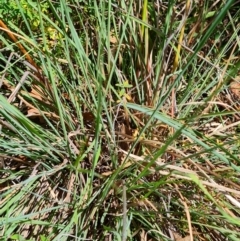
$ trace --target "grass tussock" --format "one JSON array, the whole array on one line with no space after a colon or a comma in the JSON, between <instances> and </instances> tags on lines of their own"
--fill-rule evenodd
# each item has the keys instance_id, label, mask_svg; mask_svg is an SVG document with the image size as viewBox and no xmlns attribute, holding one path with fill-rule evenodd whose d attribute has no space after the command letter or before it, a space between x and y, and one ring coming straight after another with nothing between
<instances>
[{"instance_id":1,"label":"grass tussock","mask_svg":"<svg viewBox=\"0 0 240 241\"><path fill-rule=\"evenodd\" d=\"M239 9L234 1L144 1L43 1L35 2L22 0L9 2L0 13L1 18L0 55L1 60L0 101L0 234L3 240L154 240L190 241L195 240L239 240L240 226L239 211L240 205L239 160L240 92L239 65Z\"/></svg>"}]
</instances>

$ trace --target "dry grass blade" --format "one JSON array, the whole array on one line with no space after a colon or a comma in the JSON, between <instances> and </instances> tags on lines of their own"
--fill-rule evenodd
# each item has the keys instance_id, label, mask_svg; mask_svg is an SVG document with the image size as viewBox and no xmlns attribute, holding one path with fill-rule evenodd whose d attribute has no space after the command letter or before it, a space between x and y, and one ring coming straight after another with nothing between
<instances>
[{"instance_id":1,"label":"dry grass blade","mask_svg":"<svg viewBox=\"0 0 240 241\"><path fill-rule=\"evenodd\" d=\"M196 171L190 170L186 168L181 167L162 162L162 160L156 160L155 163L158 167L162 167L163 168L159 170L159 173L163 175L170 175L176 178L187 180L191 180L192 179L188 177L188 174L193 174L198 177L200 178L201 177ZM216 189L219 191L225 192L229 192L238 195L240 198L240 191L226 187L216 183L211 181L211 182L206 181L202 181L203 184ZM147 161L145 157L135 156L137 155L127 153L126 151L122 150L120 150L124 153L130 158L137 163L144 165L144 163L148 163L150 161ZM155 172L154 166L149 169L153 172ZM177 171L177 174L170 172L172 171ZM166 171L163 169L168 169L171 171Z\"/></svg>"},{"instance_id":2,"label":"dry grass blade","mask_svg":"<svg viewBox=\"0 0 240 241\"><path fill-rule=\"evenodd\" d=\"M31 73L27 71L28 72L25 72L23 76L21 78L19 82L15 88L12 92L8 99L8 102L11 103L16 96L20 90L20 89L24 83L26 79Z\"/></svg>"},{"instance_id":3,"label":"dry grass blade","mask_svg":"<svg viewBox=\"0 0 240 241\"><path fill-rule=\"evenodd\" d=\"M180 240L187 240L191 241L195 240L193 238L193 233L192 228L191 219L188 206L187 205L186 201L184 201L184 198L179 190L177 185L175 183L175 187L180 197L182 204L184 205L187 218L189 231L189 236L183 237L185 238L176 239L177 241Z\"/></svg>"}]
</instances>

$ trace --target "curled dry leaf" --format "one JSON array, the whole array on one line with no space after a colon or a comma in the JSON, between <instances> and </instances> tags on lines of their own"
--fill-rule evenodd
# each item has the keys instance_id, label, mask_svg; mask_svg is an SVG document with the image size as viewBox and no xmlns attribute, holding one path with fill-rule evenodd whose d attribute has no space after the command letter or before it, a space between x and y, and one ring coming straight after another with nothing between
<instances>
[{"instance_id":1,"label":"curled dry leaf","mask_svg":"<svg viewBox=\"0 0 240 241\"><path fill-rule=\"evenodd\" d=\"M233 95L236 100L240 100L240 81L235 81L231 82L231 83L229 88Z\"/></svg>"},{"instance_id":2,"label":"curled dry leaf","mask_svg":"<svg viewBox=\"0 0 240 241\"><path fill-rule=\"evenodd\" d=\"M191 241L191 237L189 235L183 238L182 237L181 235L176 232L174 232L172 231L174 238L175 241Z\"/></svg>"}]
</instances>

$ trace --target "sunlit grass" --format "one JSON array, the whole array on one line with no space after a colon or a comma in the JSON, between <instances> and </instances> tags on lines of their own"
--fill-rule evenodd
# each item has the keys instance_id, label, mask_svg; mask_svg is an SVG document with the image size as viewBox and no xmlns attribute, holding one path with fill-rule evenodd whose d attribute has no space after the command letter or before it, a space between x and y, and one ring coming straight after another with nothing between
<instances>
[{"instance_id":1,"label":"sunlit grass","mask_svg":"<svg viewBox=\"0 0 240 241\"><path fill-rule=\"evenodd\" d=\"M0 135L1 193L0 206L1 236L6 240L179 240L184 237L188 240L239 240L239 234L239 145L238 114L239 106L233 99L229 85L232 80L236 80L238 61L238 11L231 1L214 6L214 2L200 6L173 0L166 3L144 1L140 3L121 1L91 1L79 4L69 1L52 2L46 0L45 5L32 3L25 5L18 1L20 26L14 19L8 20L8 28L18 34L18 39L41 70L37 73L22 60L10 63L0 74L4 76L0 97L1 131ZM19 48L5 36L0 36L2 48L20 53ZM31 19L26 14L26 9L38 14L38 29L33 29ZM20 89L15 93L17 83L28 70L33 74L26 77ZM5 67L8 58L2 50L1 58ZM9 96L14 93L14 98L10 101Z\"/></svg>"}]
</instances>

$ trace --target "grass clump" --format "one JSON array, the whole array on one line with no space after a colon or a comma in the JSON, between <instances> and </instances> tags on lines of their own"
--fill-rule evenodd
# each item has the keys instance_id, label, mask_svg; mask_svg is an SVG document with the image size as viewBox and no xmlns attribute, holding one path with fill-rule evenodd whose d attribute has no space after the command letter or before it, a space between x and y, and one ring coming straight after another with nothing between
<instances>
[{"instance_id":1,"label":"grass clump","mask_svg":"<svg viewBox=\"0 0 240 241\"><path fill-rule=\"evenodd\" d=\"M1 12L1 29L3 33L0 37L1 52L0 139L1 188L0 211L0 230L3 240L206 240L239 240L239 216L239 101L240 97L238 71L239 63L239 11L234 1L220 2L183 2L174 0L163 3L145 0L141 3L121 1L90 1L78 3L71 1L43 1L36 4L31 1L17 1L8 5L16 10L16 19L5 11Z\"/></svg>"}]
</instances>

